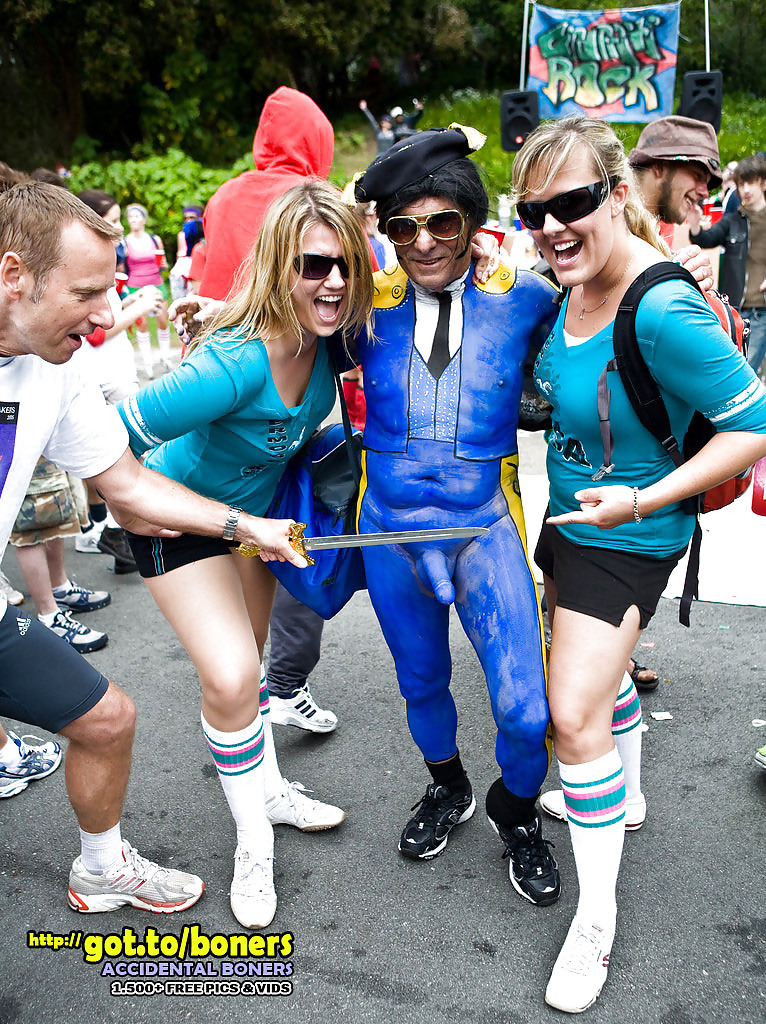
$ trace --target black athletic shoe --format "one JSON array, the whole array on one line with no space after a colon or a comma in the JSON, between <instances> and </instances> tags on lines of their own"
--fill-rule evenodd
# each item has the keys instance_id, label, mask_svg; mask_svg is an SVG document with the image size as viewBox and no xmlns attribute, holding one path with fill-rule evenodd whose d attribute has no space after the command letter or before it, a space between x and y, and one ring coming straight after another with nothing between
<instances>
[{"instance_id":1,"label":"black athletic shoe","mask_svg":"<svg viewBox=\"0 0 766 1024\"><path fill-rule=\"evenodd\" d=\"M560 882L557 864L549 849L554 844L542 838L542 825L540 815L536 811L535 818L525 825L510 828L500 825L489 818L492 827L502 840L506 848L502 857L509 857L509 875L511 883L518 893L534 904L544 906L554 903L560 896Z\"/></svg>"},{"instance_id":2,"label":"black athletic shoe","mask_svg":"<svg viewBox=\"0 0 766 1024\"><path fill-rule=\"evenodd\" d=\"M446 786L430 783L424 796L412 809L418 811L403 829L398 848L403 855L413 859L430 859L440 854L446 845L449 833L454 826L467 820L474 814L476 802L469 782L467 790L453 794Z\"/></svg>"},{"instance_id":3,"label":"black athletic shoe","mask_svg":"<svg viewBox=\"0 0 766 1024\"><path fill-rule=\"evenodd\" d=\"M115 559L115 574L123 574L137 571L137 566L125 532L122 528L111 528L107 527L102 530L97 546L103 554L112 555Z\"/></svg>"}]
</instances>

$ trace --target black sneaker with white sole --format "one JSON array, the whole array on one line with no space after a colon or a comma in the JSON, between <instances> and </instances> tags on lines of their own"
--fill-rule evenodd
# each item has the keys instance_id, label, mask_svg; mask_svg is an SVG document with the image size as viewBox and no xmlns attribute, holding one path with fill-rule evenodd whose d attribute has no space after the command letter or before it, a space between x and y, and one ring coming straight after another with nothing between
<instances>
[{"instance_id":1,"label":"black sneaker with white sole","mask_svg":"<svg viewBox=\"0 0 766 1024\"><path fill-rule=\"evenodd\" d=\"M537 905L546 906L555 902L560 896L560 881L557 864L549 848L554 844L542 838L542 824L540 815L536 811L534 819L524 825L509 827L500 825L489 817L491 826L505 844L504 857L509 857L509 875L512 885L521 896Z\"/></svg>"},{"instance_id":2,"label":"black sneaker with white sole","mask_svg":"<svg viewBox=\"0 0 766 1024\"><path fill-rule=\"evenodd\" d=\"M406 825L401 836L398 848L403 855L413 859L430 859L442 852L447 843L448 835L454 826L467 820L474 814L476 803L470 784L466 780L467 788L453 793L447 786L431 783L420 801L413 806L412 810L417 812Z\"/></svg>"}]
</instances>

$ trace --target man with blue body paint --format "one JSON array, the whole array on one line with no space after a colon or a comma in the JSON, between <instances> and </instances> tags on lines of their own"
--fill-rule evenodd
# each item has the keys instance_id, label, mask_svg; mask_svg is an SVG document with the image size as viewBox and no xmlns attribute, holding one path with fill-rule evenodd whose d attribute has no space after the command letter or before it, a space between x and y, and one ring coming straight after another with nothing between
<instances>
[{"instance_id":1,"label":"man with blue body paint","mask_svg":"<svg viewBox=\"0 0 766 1024\"><path fill-rule=\"evenodd\" d=\"M451 828L471 817L477 805L457 748L457 710L450 690L449 607L453 603L483 666L497 729L496 755L501 774L488 791L486 803L490 823L506 845L513 887L528 900L541 906L555 902L560 890L557 867L544 840L536 801L549 764L543 630L536 588L528 560L518 481L517 432L523 363L531 346L544 340L556 316L556 289L535 273L501 267L482 286L472 279L470 239L487 217L488 198L468 153L484 140L470 128L426 131L399 143L372 163L355 187L358 201L376 201L380 224L396 247L399 264L376 275L374 338L357 339L367 398L363 480L359 513L359 533L453 526L488 526L489 534L475 540L363 549L370 597L395 662L400 689L407 703L408 725L433 777L402 834L398 848L407 857L427 860L443 851Z\"/></svg>"}]
</instances>

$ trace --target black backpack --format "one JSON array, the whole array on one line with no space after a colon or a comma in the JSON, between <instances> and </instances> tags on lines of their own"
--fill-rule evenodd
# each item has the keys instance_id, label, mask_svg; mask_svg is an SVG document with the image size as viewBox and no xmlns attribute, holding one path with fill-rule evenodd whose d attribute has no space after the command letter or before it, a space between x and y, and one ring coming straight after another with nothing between
<instances>
[{"instance_id":1,"label":"black backpack","mask_svg":"<svg viewBox=\"0 0 766 1024\"><path fill-rule=\"evenodd\" d=\"M673 435L668 415L657 384L649 370L638 346L635 327L636 312L641 298L654 285L670 280L685 280L701 291L695 279L684 267L674 263L662 262L649 267L640 274L629 287L619 306L613 329L614 356L600 376L598 387L598 403L605 464L599 472L602 476L611 470L612 439L609 424L609 394L606 382L606 371L617 370L628 398L640 422L656 439L677 467L701 450L716 431L712 423L697 410L693 416L682 444ZM680 506L686 513L696 516L696 523L689 550L687 572L679 609L679 622L689 627L689 614L692 600L698 597L699 560L702 533L698 515L705 509L705 493L684 499ZM705 296L736 347L746 351L747 330L742 329L742 320L723 297L714 292L712 297ZM707 507L721 507L747 488L749 474L743 474L730 489L731 497Z\"/></svg>"}]
</instances>

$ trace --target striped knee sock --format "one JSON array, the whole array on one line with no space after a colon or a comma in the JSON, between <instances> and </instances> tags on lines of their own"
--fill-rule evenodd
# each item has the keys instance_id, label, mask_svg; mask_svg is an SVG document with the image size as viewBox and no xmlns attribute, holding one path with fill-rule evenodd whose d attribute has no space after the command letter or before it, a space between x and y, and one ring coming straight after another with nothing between
<instances>
[{"instance_id":1,"label":"striped knee sock","mask_svg":"<svg viewBox=\"0 0 766 1024\"><path fill-rule=\"evenodd\" d=\"M264 735L264 775L265 797L267 803L282 794L285 788L284 780L278 763L273 734L273 728L270 713L269 693L267 683L267 676L265 667L261 665L260 692L260 712L263 723Z\"/></svg>"},{"instance_id":2,"label":"striped knee sock","mask_svg":"<svg viewBox=\"0 0 766 1024\"><path fill-rule=\"evenodd\" d=\"M614 709L612 724L612 735L623 766L627 801L640 797L641 791L642 713L638 693L630 675L626 672L623 677L621 687Z\"/></svg>"},{"instance_id":3,"label":"striped knee sock","mask_svg":"<svg viewBox=\"0 0 766 1024\"><path fill-rule=\"evenodd\" d=\"M616 886L623 846L625 791L624 776L619 753L614 749L607 754L593 761L576 765L559 764L560 772L580 890L577 915L583 922L613 930L616 922Z\"/></svg>"},{"instance_id":4,"label":"striped knee sock","mask_svg":"<svg viewBox=\"0 0 766 1024\"><path fill-rule=\"evenodd\" d=\"M236 825L238 842L254 854L268 846L273 846L273 832L265 812L264 775L262 768L264 760L264 730L259 716L246 728L233 732L223 732L213 728L202 715L202 726L204 735L213 757L222 787Z\"/></svg>"},{"instance_id":5,"label":"striped knee sock","mask_svg":"<svg viewBox=\"0 0 766 1024\"><path fill-rule=\"evenodd\" d=\"M162 329L158 327L157 335L158 345L161 358L167 358L170 353L170 332L168 328Z\"/></svg>"}]
</instances>

